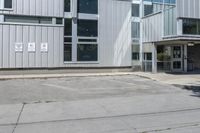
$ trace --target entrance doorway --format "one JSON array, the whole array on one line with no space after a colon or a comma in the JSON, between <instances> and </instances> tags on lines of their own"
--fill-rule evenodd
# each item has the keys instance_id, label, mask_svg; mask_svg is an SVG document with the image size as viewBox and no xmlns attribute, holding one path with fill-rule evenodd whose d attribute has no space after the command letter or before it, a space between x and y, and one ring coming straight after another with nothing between
<instances>
[{"instance_id":1,"label":"entrance doorway","mask_svg":"<svg viewBox=\"0 0 200 133\"><path fill-rule=\"evenodd\" d=\"M171 55L172 59L171 68L173 72L182 72L183 70L183 47L181 46L172 46L172 57Z\"/></svg>"},{"instance_id":2,"label":"entrance doorway","mask_svg":"<svg viewBox=\"0 0 200 133\"><path fill-rule=\"evenodd\" d=\"M188 71L191 71L198 72L199 74L200 70L200 45L198 44L197 44L193 46L188 46Z\"/></svg>"}]
</instances>

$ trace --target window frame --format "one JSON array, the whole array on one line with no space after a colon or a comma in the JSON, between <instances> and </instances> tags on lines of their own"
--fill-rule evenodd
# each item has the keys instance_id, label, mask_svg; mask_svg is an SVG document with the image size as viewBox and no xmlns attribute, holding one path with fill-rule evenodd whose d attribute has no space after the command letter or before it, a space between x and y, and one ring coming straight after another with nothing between
<instances>
[{"instance_id":1,"label":"window frame","mask_svg":"<svg viewBox=\"0 0 200 133\"><path fill-rule=\"evenodd\" d=\"M13 0L12 1L11 5L12 7L10 8L6 8L5 5L5 1L7 0L0 0L0 6L1 4L0 9L1 10L9 10L7 11L12 10L13 10L13 5Z\"/></svg>"}]
</instances>

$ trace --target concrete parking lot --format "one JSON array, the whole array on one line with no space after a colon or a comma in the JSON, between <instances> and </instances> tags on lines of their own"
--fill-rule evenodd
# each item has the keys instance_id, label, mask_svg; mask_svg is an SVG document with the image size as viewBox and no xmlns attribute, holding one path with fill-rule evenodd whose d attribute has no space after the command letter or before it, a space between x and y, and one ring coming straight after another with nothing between
<instances>
[{"instance_id":1,"label":"concrete parking lot","mask_svg":"<svg viewBox=\"0 0 200 133\"><path fill-rule=\"evenodd\" d=\"M158 133L200 133L200 97L195 92L170 85L149 79L131 75L124 75L122 76L98 76L76 77L55 78L37 79L27 79L5 80L0 80L0 133L82 133Z\"/></svg>"}]
</instances>

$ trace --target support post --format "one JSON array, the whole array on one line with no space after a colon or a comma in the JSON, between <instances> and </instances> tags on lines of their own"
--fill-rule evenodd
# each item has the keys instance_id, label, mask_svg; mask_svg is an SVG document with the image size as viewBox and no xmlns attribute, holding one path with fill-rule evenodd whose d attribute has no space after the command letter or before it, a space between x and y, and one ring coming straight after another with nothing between
<instances>
[{"instance_id":1,"label":"support post","mask_svg":"<svg viewBox=\"0 0 200 133\"><path fill-rule=\"evenodd\" d=\"M156 44L153 43L152 46L152 73L157 73L157 48Z\"/></svg>"},{"instance_id":2,"label":"support post","mask_svg":"<svg viewBox=\"0 0 200 133\"><path fill-rule=\"evenodd\" d=\"M184 58L183 56L184 60L184 72L188 72L188 70L187 66L189 65L187 65L188 63L187 57L188 59L187 55L188 57L187 52L188 54L187 50L188 52L187 48L187 44L185 44L184 47Z\"/></svg>"}]
</instances>

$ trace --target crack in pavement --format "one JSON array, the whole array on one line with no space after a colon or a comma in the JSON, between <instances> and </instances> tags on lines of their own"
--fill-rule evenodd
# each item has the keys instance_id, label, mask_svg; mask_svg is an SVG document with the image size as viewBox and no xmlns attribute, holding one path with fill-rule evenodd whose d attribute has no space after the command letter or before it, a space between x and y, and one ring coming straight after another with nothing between
<instances>
[{"instance_id":1,"label":"crack in pavement","mask_svg":"<svg viewBox=\"0 0 200 133\"><path fill-rule=\"evenodd\" d=\"M138 133L149 133L156 132L167 131L177 129L179 129L191 127L199 127L200 125L200 123L193 123L195 124L190 124L182 126L172 127L160 129L155 130L143 131Z\"/></svg>"},{"instance_id":2,"label":"crack in pavement","mask_svg":"<svg viewBox=\"0 0 200 133\"><path fill-rule=\"evenodd\" d=\"M15 131L15 130L19 124L19 121L25 106L25 103L23 103L22 107L18 116L16 123L15 122L14 127L12 133L16 132Z\"/></svg>"}]
</instances>

